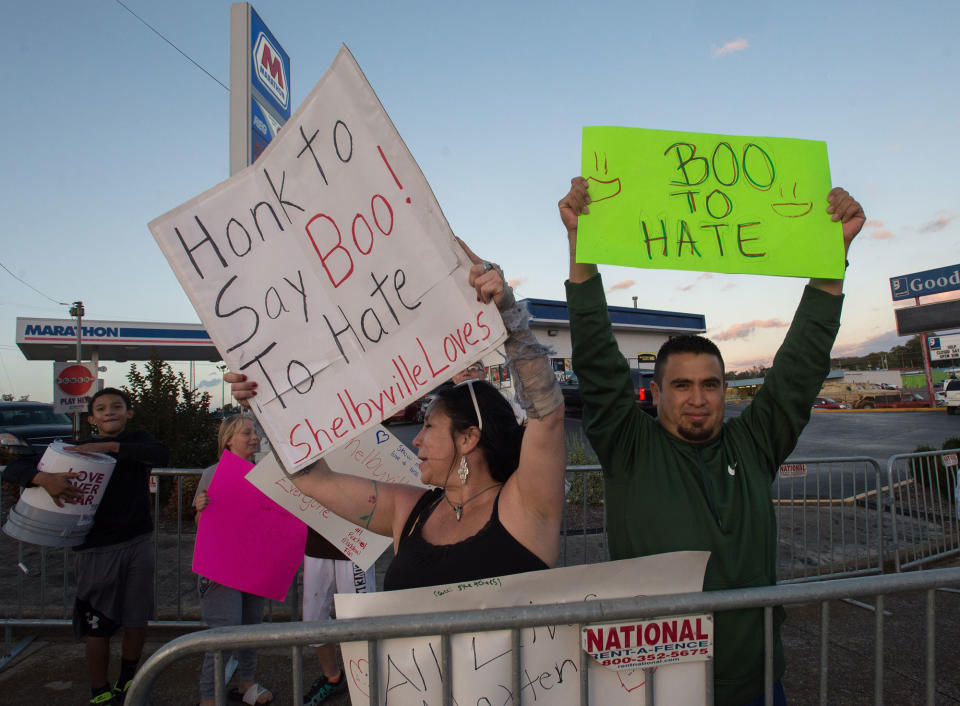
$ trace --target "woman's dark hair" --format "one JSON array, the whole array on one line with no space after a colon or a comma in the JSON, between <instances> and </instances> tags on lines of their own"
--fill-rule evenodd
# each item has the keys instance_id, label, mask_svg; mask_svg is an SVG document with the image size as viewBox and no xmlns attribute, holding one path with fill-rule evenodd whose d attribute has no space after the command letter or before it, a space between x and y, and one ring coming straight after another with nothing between
<instances>
[{"instance_id":1,"label":"woman's dark hair","mask_svg":"<svg viewBox=\"0 0 960 706\"><path fill-rule=\"evenodd\" d=\"M435 403L450 417L452 431L463 432L472 426L479 426L469 388L472 384L483 421L480 439L478 445L484 453L492 478L504 483L518 467L524 428L518 423L512 407L496 388L488 382L478 380L438 390Z\"/></svg>"}]
</instances>

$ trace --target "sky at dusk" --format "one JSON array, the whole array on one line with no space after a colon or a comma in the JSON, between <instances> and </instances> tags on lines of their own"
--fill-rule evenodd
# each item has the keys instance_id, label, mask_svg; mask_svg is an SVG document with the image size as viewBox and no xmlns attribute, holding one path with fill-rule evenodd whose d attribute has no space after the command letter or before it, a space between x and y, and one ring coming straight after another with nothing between
<instances>
[{"instance_id":1,"label":"sky at dusk","mask_svg":"<svg viewBox=\"0 0 960 706\"><path fill-rule=\"evenodd\" d=\"M260 0L253 5L291 56L294 110L325 71L343 43L350 48L433 189L453 230L481 256L501 264L521 297L563 299L567 266L566 239L555 207L580 169L580 134L586 124L825 140L833 179L862 202L869 221L851 249L843 318L834 356L884 350L907 340L896 336L889 277L960 263L960 192L954 172L960 158L960 94L957 90L959 4L947 2L732 2L627 2L347 3ZM7 7L0 30L6 57L0 69L3 84L2 265L31 286L0 270L0 390L42 401L51 399L51 363L26 361L15 344L16 316L67 318L67 307L56 303L82 300L91 320L199 322L146 224L228 177L228 92L229 66L229 2L123 0L126 5L204 69L196 66L114 0L46 0ZM805 281L800 279L601 267L610 304L685 312L702 313L731 370L769 362L785 333ZM197 381L219 400L220 374L212 364L200 364ZM129 365L107 362L106 384L121 385Z\"/></svg>"}]
</instances>

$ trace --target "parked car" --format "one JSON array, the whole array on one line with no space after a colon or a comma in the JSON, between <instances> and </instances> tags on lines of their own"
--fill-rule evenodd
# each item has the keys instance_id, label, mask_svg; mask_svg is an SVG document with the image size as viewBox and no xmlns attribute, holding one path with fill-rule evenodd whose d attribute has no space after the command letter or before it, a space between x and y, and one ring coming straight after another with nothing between
<instances>
[{"instance_id":1,"label":"parked car","mask_svg":"<svg viewBox=\"0 0 960 706\"><path fill-rule=\"evenodd\" d=\"M831 398L825 397L817 397L813 403L812 407L816 409L849 409L850 405L846 403L836 401Z\"/></svg>"},{"instance_id":2,"label":"parked car","mask_svg":"<svg viewBox=\"0 0 960 706\"><path fill-rule=\"evenodd\" d=\"M925 408L930 406L926 399L914 393L899 391L893 391L888 393L879 394L875 396L875 401L877 408Z\"/></svg>"},{"instance_id":3,"label":"parked car","mask_svg":"<svg viewBox=\"0 0 960 706\"><path fill-rule=\"evenodd\" d=\"M653 417L657 417L657 409L653 402L650 386L654 376L652 369L637 369L631 368L630 372L636 395L636 400L641 409Z\"/></svg>"},{"instance_id":4,"label":"parked car","mask_svg":"<svg viewBox=\"0 0 960 706\"><path fill-rule=\"evenodd\" d=\"M579 390L579 381L576 375L571 373L569 376L558 379L560 389L564 400L565 413L567 416L580 417L582 414L583 401Z\"/></svg>"},{"instance_id":5,"label":"parked car","mask_svg":"<svg viewBox=\"0 0 960 706\"><path fill-rule=\"evenodd\" d=\"M643 411L652 416L657 417L657 410L653 402L649 383L653 380L653 370L631 368L630 373L634 388L637 403ZM566 413L570 416L578 417L582 415L583 402L579 391L579 381L574 373L565 379L560 380L560 387L564 400Z\"/></svg>"},{"instance_id":6,"label":"parked car","mask_svg":"<svg viewBox=\"0 0 960 706\"><path fill-rule=\"evenodd\" d=\"M18 402L0 402L0 465L6 465L18 457L30 454L41 454L51 442L59 439L66 441L72 439L72 422L68 415L54 412L53 404L25 401Z\"/></svg>"},{"instance_id":7,"label":"parked car","mask_svg":"<svg viewBox=\"0 0 960 706\"><path fill-rule=\"evenodd\" d=\"M945 398L945 402L948 414L955 414L960 413L960 380L956 379L951 379L946 381L944 388Z\"/></svg>"},{"instance_id":8,"label":"parked car","mask_svg":"<svg viewBox=\"0 0 960 706\"><path fill-rule=\"evenodd\" d=\"M393 415L384 419L383 424L398 423L419 423L423 421L423 416L429 401L426 396L420 398L412 403L394 413Z\"/></svg>"},{"instance_id":9,"label":"parked car","mask_svg":"<svg viewBox=\"0 0 960 706\"><path fill-rule=\"evenodd\" d=\"M935 403L937 407L944 407L946 404L946 400L945 385L949 381L945 380L934 384L934 391Z\"/></svg>"}]
</instances>

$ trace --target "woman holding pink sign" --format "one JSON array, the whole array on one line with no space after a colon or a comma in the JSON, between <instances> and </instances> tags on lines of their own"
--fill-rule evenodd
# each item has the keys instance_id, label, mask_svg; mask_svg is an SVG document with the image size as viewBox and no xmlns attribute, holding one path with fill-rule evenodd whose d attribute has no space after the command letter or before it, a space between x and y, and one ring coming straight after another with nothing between
<instances>
[{"instance_id":1,"label":"woman holding pink sign","mask_svg":"<svg viewBox=\"0 0 960 706\"><path fill-rule=\"evenodd\" d=\"M208 627L218 627L259 624L262 620L265 599L261 596L225 586L200 575L198 581L202 615ZM251 463L260 443L252 418L241 415L234 415L223 420L218 433L218 455L222 456L225 449ZM234 687L228 694L229 700L252 704L272 704L273 696L270 691L256 682L257 650L248 648L236 650L238 663L237 672L240 688ZM204 657L200 680L201 706L212 706L214 702L214 655L208 652ZM203 471L194 500L197 523L202 512L211 501L207 492L217 467L213 465Z\"/></svg>"},{"instance_id":2,"label":"woman holding pink sign","mask_svg":"<svg viewBox=\"0 0 960 706\"><path fill-rule=\"evenodd\" d=\"M387 484L331 471L322 459L292 482L346 520L393 538L396 555L387 571L383 589L390 590L467 581L549 568L558 563L565 474L564 414L563 399L548 359L549 350L537 342L529 327L529 315L524 306L516 302L500 268L477 257L461 242L472 263L468 281L476 289L478 301L496 303L508 333L504 347L516 388L516 398L529 417L525 428L519 424L511 406L495 387L482 380L469 380L439 391L426 412L424 426L413 442L421 462L421 480L433 490L401 484ZM256 395L255 384L232 372L226 376L238 401Z\"/></svg>"}]
</instances>

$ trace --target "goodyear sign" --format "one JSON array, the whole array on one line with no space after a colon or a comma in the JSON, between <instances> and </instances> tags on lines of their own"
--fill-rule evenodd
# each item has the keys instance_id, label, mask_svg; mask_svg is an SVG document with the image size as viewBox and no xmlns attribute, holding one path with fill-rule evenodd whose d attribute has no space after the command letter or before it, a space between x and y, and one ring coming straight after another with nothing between
<instances>
[{"instance_id":1,"label":"goodyear sign","mask_svg":"<svg viewBox=\"0 0 960 706\"><path fill-rule=\"evenodd\" d=\"M890 278L890 283L892 299L896 301L956 290L960 290L960 264L952 266L944 267L906 275Z\"/></svg>"}]
</instances>

